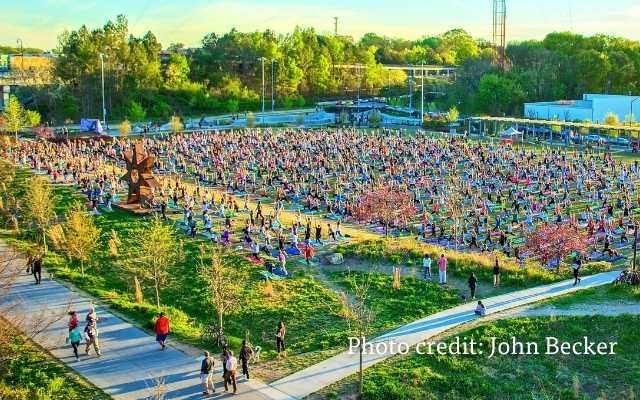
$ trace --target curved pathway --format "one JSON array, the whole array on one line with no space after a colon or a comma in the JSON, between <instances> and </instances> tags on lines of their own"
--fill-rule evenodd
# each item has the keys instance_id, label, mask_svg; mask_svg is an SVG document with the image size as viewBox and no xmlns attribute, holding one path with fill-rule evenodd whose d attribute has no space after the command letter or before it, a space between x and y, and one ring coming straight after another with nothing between
<instances>
[{"instance_id":1,"label":"curved pathway","mask_svg":"<svg viewBox=\"0 0 640 400\"><path fill-rule=\"evenodd\" d=\"M101 344L104 356L100 357L82 355L80 362L75 362L70 348L65 343L67 317L63 315L70 305L83 319L92 299L81 296L66 286L52 280L44 279L41 285L34 285L31 275L21 275L7 296L0 298L0 312L5 306L16 303L9 312L20 315L36 315L44 309L61 315L61 319L33 339L91 382L116 399L138 399L151 398L157 377L165 381L166 399L194 399L202 397L199 379L199 360L171 346L165 352L160 352L153 336L112 314L106 309L98 307L98 314L104 319L99 323ZM358 354L346 351L333 357L267 385L253 380L249 381L240 380L238 399L262 399L283 400L300 399L340 380L358 372ZM477 319L473 312L474 304L468 303L435 314L398 328L371 340L372 343L390 342L405 343L412 346L458 326ZM574 288L570 280L484 299L488 314L494 314L579 290L611 283L618 274L617 270L582 278L582 284ZM369 367L397 354L397 349L391 349L384 353L364 356L364 367ZM17 260L15 267L24 272L24 260ZM0 251L6 250L6 246L0 242ZM219 382L216 389L219 394L222 389Z\"/></svg>"}]
</instances>

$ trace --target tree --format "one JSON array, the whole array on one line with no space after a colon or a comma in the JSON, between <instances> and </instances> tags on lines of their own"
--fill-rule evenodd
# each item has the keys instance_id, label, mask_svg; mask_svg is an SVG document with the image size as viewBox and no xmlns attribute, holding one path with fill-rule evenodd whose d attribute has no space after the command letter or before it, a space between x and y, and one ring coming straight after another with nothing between
<instances>
[{"instance_id":1,"label":"tree","mask_svg":"<svg viewBox=\"0 0 640 400\"><path fill-rule=\"evenodd\" d=\"M39 125L41 121L41 116L37 111L29 110L24 110L25 125L28 127L35 127Z\"/></svg>"},{"instance_id":2,"label":"tree","mask_svg":"<svg viewBox=\"0 0 640 400\"><path fill-rule=\"evenodd\" d=\"M458 121L460 114L457 108L457 107L454 106L450 108L446 114L446 119L449 124L450 125Z\"/></svg>"},{"instance_id":3,"label":"tree","mask_svg":"<svg viewBox=\"0 0 640 400\"><path fill-rule=\"evenodd\" d=\"M557 272L559 272L561 261L572 252L583 253L587 250L590 241L586 233L567 223L560 224L550 224L541 227L527 236L523 249L524 252L541 261L543 265L548 266L555 262Z\"/></svg>"},{"instance_id":4,"label":"tree","mask_svg":"<svg viewBox=\"0 0 640 400\"><path fill-rule=\"evenodd\" d=\"M119 131L122 136L128 136L131 131L131 123L126 119L123 121L122 121L119 127Z\"/></svg>"},{"instance_id":5,"label":"tree","mask_svg":"<svg viewBox=\"0 0 640 400\"><path fill-rule=\"evenodd\" d=\"M50 184L44 177L36 175L29 179L25 196L25 203L26 209L25 211L26 221L33 226L41 237L45 254L47 250L46 232L54 216L54 194Z\"/></svg>"},{"instance_id":6,"label":"tree","mask_svg":"<svg viewBox=\"0 0 640 400\"><path fill-rule=\"evenodd\" d=\"M389 185L368 192L361 196L355 209L354 216L359 222L376 223L381 223L385 229L386 234L390 226L401 227L406 227L416 214L416 209L413 198L409 192Z\"/></svg>"},{"instance_id":7,"label":"tree","mask_svg":"<svg viewBox=\"0 0 640 400\"><path fill-rule=\"evenodd\" d=\"M4 123L6 131L13 132L17 136L18 132L23 128L24 124L24 112L22 107L20 103L16 97L11 94L7 103L4 110L3 115Z\"/></svg>"},{"instance_id":8,"label":"tree","mask_svg":"<svg viewBox=\"0 0 640 400\"><path fill-rule=\"evenodd\" d=\"M221 342L223 337L224 317L237 303L240 299L240 283L242 278L238 273L236 268L230 266L225 262L230 259L229 254L223 253L221 249L214 246L208 254L206 246L202 245L200 248L200 261L199 272L201 277L207 286L208 292L207 298L215 310L218 324L217 341Z\"/></svg>"},{"instance_id":9,"label":"tree","mask_svg":"<svg viewBox=\"0 0 640 400\"><path fill-rule=\"evenodd\" d=\"M101 230L96 226L92 217L87 213L86 208L81 202L75 202L66 214L65 222L63 223L64 237L64 249L70 258L79 262L83 278L85 274L85 264L89 262L97 248L99 247Z\"/></svg>"},{"instance_id":10,"label":"tree","mask_svg":"<svg viewBox=\"0 0 640 400\"><path fill-rule=\"evenodd\" d=\"M165 70L165 83L167 87L174 88L178 88L188 81L189 74L190 70L189 65L187 58L183 55L178 53L173 53L170 57Z\"/></svg>"},{"instance_id":11,"label":"tree","mask_svg":"<svg viewBox=\"0 0 640 400\"><path fill-rule=\"evenodd\" d=\"M131 121L136 122L140 122L146 120L146 111L141 104L135 101L129 101L127 115Z\"/></svg>"},{"instance_id":12,"label":"tree","mask_svg":"<svg viewBox=\"0 0 640 400\"><path fill-rule=\"evenodd\" d=\"M178 263L183 260L182 247L182 243L177 240L173 226L164 224L161 218L156 214L135 237L137 246L133 251L129 263L129 268L136 276L140 276L143 281L151 282L154 288L156 304L160 308L162 288L169 282L171 275L171 270L175 268Z\"/></svg>"},{"instance_id":13,"label":"tree","mask_svg":"<svg viewBox=\"0 0 640 400\"><path fill-rule=\"evenodd\" d=\"M359 369L358 373L359 389L359 395L361 398L363 391L363 356L365 337L371 332L371 323L374 319L374 315L369 306L370 289L373 281L374 268L360 277L349 272L347 279L353 294L353 300L349 316L350 330L359 338Z\"/></svg>"},{"instance_id":14,"label":"tree","mask_svg":"<svg viewBox=\"0 0 640 400\"><path fill-rule=\"evenodd\" d=\"M175 115L171 117L170 122L170 127L172 132L175 133L182 131L184 129L184 125L183 125L179 116Z\"/></svg>"}]
</instances>

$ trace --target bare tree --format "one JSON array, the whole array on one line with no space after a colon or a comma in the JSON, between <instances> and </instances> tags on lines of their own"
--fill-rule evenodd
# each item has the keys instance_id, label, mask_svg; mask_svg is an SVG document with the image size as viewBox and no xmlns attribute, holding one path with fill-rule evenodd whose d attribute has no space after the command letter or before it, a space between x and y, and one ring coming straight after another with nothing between
<instances>
[{"instance_id":1,"label":"bare tree","mask_svg":"<svg viewBox=\"0 0 640 400\"><path fill-rule=\"evenodd\" d=\"M65 317L71 308L71 298L63 306L54 308L45 306L35 312L24 313L24 306L27 301L12 291L25 272L26 262L24 256L0 241L0 349L7 349L16 336L16 330L22 331L26 337L32 339L46 331L56 322ZM0 363L4 362L5 353L0 351Z\"/></svg>"},{"instance_id":2,"label":"bare tree","mask_svg":"<svg viewBox=\"0 0 640 400\"><path fill-rule=\"evenodd\" d=\"M363 393L363 354L365 337L371 332L371 322L373 321L374 315L368 304L369 300L371 286L376 269L371 269L368 273L354 274L349 270L347 280L353 293L353 298L351 304L351 313L349 313L349 330L359 338L359 369L358 373L359 387L358 391L360 398Z\"/></svg>"},{"instance_id":3,"label":"bare tree","mask_svg":"<svg viewBox=\"0 0 640 400\"><path fill-rule=\"evenodd\" d=\"M236 269L228 266L225 262L228 258L228 254L223 254L223 251L216 247L210 247L210 254L207 254L207 247L203 245L200 248L200 265L199 269L200 275L207 284L209 295L207 297L214 308L216 312L217 320L217 331L215 335L219 345L220 345L224 338L223 321L224 317L236 304L240 300L239 291L241 278Z\"/></svg>"}]
</instances>

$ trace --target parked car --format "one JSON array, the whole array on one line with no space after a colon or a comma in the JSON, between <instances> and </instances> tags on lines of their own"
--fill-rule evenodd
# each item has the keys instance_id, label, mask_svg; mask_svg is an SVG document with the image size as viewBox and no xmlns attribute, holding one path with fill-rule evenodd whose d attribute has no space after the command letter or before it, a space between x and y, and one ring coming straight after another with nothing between
<instances>
[{"instance_id":1,"label":"parked car","mask_svg":"<svg viewBox=\"0 0 640 400\"><path fill-rule=\"evenodd\" d=\"M630 145L630 141L627 138L623 137L617 137L615 138L610 138L608 143L621 146L628 146Z\"/></svg>"},{"instance_id":2,"label":"parked car","mask_svg":"<svg viewBox=\"0 0 640 400\"><path fill-rule=\"evenodd\" d=\"M591 134L592 135L587 135L583 137L583 141L593 143L606 143L607 141L607 139L599 135Z\"/></svg>"}]
</instances>

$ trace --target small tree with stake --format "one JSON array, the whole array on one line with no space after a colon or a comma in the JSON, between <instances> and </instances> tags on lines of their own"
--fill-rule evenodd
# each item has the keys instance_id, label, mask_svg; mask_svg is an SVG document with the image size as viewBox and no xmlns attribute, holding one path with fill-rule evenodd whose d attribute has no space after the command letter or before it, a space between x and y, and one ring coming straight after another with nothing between
<instances>
[{"instance_id":1,"label":"small tree with stake","mask_svg":"<svg viewBox=\"0 0 640 400\"><path fill-rule=\"evenodd\" d=\"M65 251L71 259L77 260L80 264L82 277L85 273L85 264L92 259L91 257L99 245L100 234L100 230L95 224L93 220L86 210L82 203L76 202L68 211L63 225L64 237L64 241L63 246Z\"/></svg>"},{"instance_id":2,"label":"small tree with stake","mask_svg":"<svg viewBox=\"0 0 640 400\"><path fill-rule=\"evenodd\" d=\"M28 182L27 192L25 197L26 213L27 222L31 223L35 228L42 239L43 247L46 254L47 248L46 232L50 225L54 215L54 195L50 184L43 176L34 176Z\"/></svg>"},{"instance_id":3,"label":"small tree with stake","mask_svg":"<svg viewBox=\"0 0 640 400\"><path fill-rule=\"evenodd\" d=\"M359 364L358 377L359 385L358 392L361 399L363 392L363 362L364 340L371 330L371 323L375 317L369 306L369 296L375 270L370 270L369 272L360 277L349 272L347 279L353 294L353 301L351 305L351 310L348 314L350 325L350 330L359 338Z\"/></svg>"},{"instance_id":4,"label":"small tree with stake","mask_svg":"<svg viewBox=\"0 0 640 400\"><path fill-rule=\"evenodd\" d=\"M587 250L590 241L586 233L567 223L561 224L550 224L539 228L527 236L526 241L523 247L523 251L540 260L543 264L548 266L553 262L557 263L556 270L559 274L560 265L561 261L572 252L583 253Z\"/></svg>"},{"instance_id":5,"label":"small tree with stake","mask_svg":"<svg viewBox=\"0 0 640 400\"><path fill-rule=\"evenodd\" d=\"M355 219L361 222L372 223L380 222L384 227L386 235L390 226L399 226L406 227L411 220L416 217L416 209L412 195L409 192L390 185L387 185L366 193L361 197L354 213Z\"/></svg>"},{"instance_id":6,"label":"small tree with stake","mask_svg":"<svg viewBox=\"0 0 640 400\"><path fill-rule=\"evenodd\" d=\"M217 319L217 328L214 334L218 345L224 345L224 332L223 328L224 316L236 305L240 298L239 292L241 279L236 268L229 267L225 260L229 260L229 255L224 255L219 248L213 248L208 255L207 246L200 246L200 264L199 269L200 275L206 284L208 291L208 298L211 304L215 308Z\"/></svg>"},{"instance_id":7,"label":"small tree with stake","mask_svg":"<svg viewBox=\"0 0 640 400\"><path fill-rule=\"evenodd\" d=\"M139 276L145 281L150 281L154 287L156 303L157 307L160 307L161 297L161 291L171 277L170 271L183 259L182 248L182 244L176 237L174 227L164 224L161 218L157 214L146 227L138 233L137 238L138 247L134 250L129 262L130 268L133 272L135 276Z\"/></svg>"}]
</instances>

